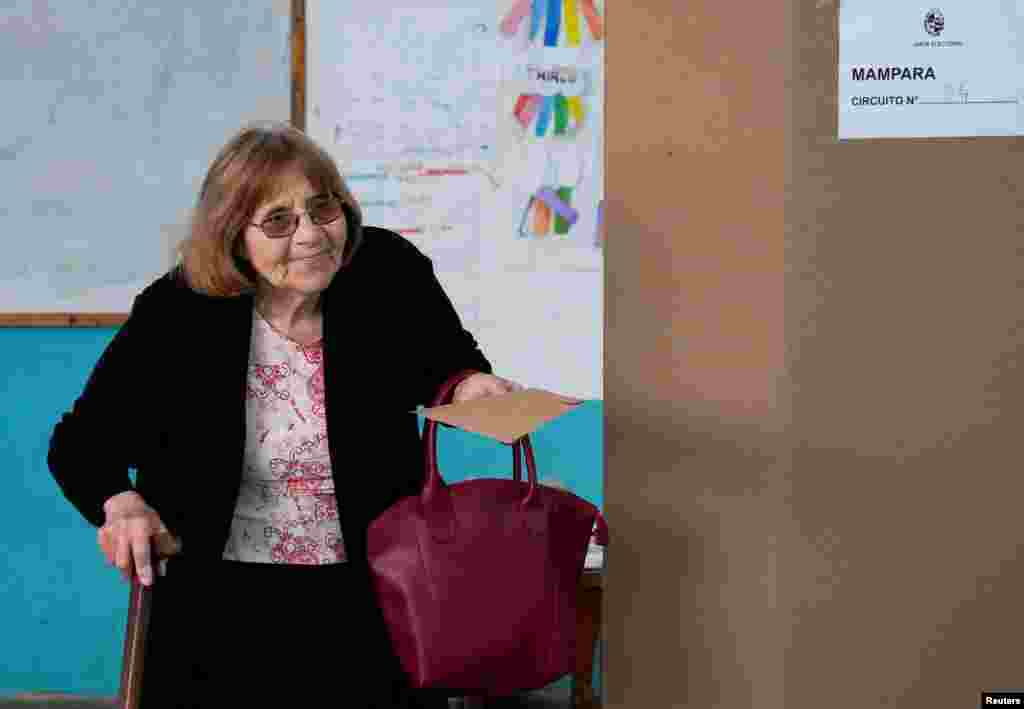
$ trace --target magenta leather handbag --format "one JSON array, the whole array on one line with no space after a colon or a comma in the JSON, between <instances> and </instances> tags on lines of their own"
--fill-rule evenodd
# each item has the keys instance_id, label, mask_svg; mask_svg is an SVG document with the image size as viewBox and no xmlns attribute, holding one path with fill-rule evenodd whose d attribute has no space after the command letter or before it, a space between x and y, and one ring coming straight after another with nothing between
<instances>
[{"instance_id":1,"label":"magenta leather handbag","mask_svg":"<svg viewBox=\"0 0 1024 709\"><path fill-rule=\"evenodd\" d=\"M414 688L444 690L464 696L500 696L540 688L573 671L575 658L576 597L587 549L599 512L593 504L571 493L539 484L531 444L526 435L513 445L513 479L474 479L446 485L437 466L437 423L428 419L424 428L426 477L421 493L401 499L372 522L368 531L368 559L373 583L396 654ZM460 372L443 385L433 405L448 403L456 385L472 372ZM521 480L520 453L525 457L528 481Z\"/></svg>"}]
</instances>

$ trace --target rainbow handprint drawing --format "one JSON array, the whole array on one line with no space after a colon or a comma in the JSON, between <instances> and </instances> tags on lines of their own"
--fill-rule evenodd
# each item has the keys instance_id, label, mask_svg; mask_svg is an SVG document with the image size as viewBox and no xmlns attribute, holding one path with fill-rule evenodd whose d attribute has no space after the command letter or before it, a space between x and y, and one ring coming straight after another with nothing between
<instances>
[{"instance_id":1,"label":"rainbow handprint drawing","mask_svg":"<svg viewBox=\"0 0 1024 709\"><path fill-rule=\"evenodd\" d=\"M515 36L529 17L527 43L548 47L579 47L583 36L582 25L584 24L595 42L603 41L604 34L604 22L595 4L595 0L517 0L500 24L500 32L507 37Z\"/></svg>"},{"instance_id":2,"label":"rainbow handprint drawing","mask_svg":"<svg viewBox=\"0 0 1024 709\"><path fill-rule=\"evenodd\" d=\"M544 186L531 196L523 215L519 231L520 237L547 237L551 236L564 237L568 235L570 227L578 221L579 212L571 206L573 186Z\"/></svg>"},{"instance_id":3,"label":"rainbow handprint drawing","mask_svg":"<svg viewBox=\"0 0 1024 709\"><path fill-rule=\"evenodd\" d=\"M574 136L583 126L586 110L582 98L578 96L567 96L559 93L554 95L547 96L539 94L521 94L517 99L513 112L516 119L525 131L539 138L564 136L569 137Z\"/></svg>"},{"instance_id":4,"label":"rainbow handprint drawing","mask_svg":"<svg viewBox=\"0 0 1024 709\"><path fill-rule=\"evenodd\" d=\"M581 188L586 178L587 152L571 142L557 147L553 145L545 149L546 156L542 173L534 178L540 186L530 194L524 207L518 230L518 237L523 239L534 238L572 239L570 232L580 219L580 212L573 202L578 200Z\"/></svg>"},{"instance_id":5,"label":"rainbow handprint drawing","mask_svg":"<svg viewBox=\"0 0 1024 709\"><path fill-rule=\"evenodd\" d=\"M588 97L593 91L594 80L589 69L573 66L530 63L516 70L519 77L519 93L512 114L523 130L523 134L542 139L550 138L575 137L584 126L588 107Z\"/></svg>"}]
</instances>

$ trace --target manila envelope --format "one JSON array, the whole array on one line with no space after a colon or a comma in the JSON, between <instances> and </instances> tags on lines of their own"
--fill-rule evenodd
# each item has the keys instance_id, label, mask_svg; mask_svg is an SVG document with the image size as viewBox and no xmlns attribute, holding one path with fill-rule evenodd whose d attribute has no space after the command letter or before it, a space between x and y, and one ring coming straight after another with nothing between
<instances>
[{"instance_id":1,"label":"manila envelope","mask_svg":"<svg viewBox=\"0 0 1024 709\"><path fill-rule=\"evenodd\" d=\"M418 413L429 419L511 444L522 437L531 433L542 425L572 410L584 401L538 389L525 389L520 391L486 397L470 401L420 409Z\"/></svg>"}]
</instances>

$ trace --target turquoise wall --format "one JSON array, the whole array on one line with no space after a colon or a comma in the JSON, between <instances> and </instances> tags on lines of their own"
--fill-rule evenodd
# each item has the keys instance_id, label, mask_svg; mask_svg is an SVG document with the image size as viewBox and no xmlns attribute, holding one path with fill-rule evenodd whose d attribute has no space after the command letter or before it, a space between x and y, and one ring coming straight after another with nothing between
<instances>
[{"instance_id":1,"label":"turquoise wall","mask_svg":"<svg viewBox=\"0 0 1024 709\"><path fill-rule=\"evenodd\" d=\"M128 588L113 569L104 564L96 543L95 531L65 500L46 467L47 446L53 425L80 392L89 372L114 333L113 329L0 329L0 388L5 415L0 421L0 464L7 486L0 498L0 600L0 696L24 692L62 692L92 695L114 695L119 677ZM557 479L583 497L602 507L603 468L602 403L590 401L540 429L532 437L541 477ZM509 476L511 449L486 438L457 430L442 429L439 434L439 461L444 478L453 482L472 476Z\"/></svg>"}]
</instances>

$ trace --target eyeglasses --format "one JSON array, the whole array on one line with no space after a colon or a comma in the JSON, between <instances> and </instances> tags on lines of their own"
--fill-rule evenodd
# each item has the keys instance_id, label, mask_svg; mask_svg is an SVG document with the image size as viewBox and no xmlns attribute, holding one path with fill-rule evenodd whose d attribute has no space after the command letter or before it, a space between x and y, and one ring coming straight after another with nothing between
<instances>
[{"instance_id":1,"label":"eyeglasses","mask_svg":"<svg viewBox=\"0 0 1024 709\"><path fill-rule=\"evenodd\" d=\"M295 233L303 213L308 214L312 223L321 226L334 222L343 215L343 207L339 198L335 195L316 195L307 201L307 212L282 212L273 214L265 219L260 223L250 223L250 225L259 227L268 238L274 239L288 237Z\"/></svg>"}]
</instances>

